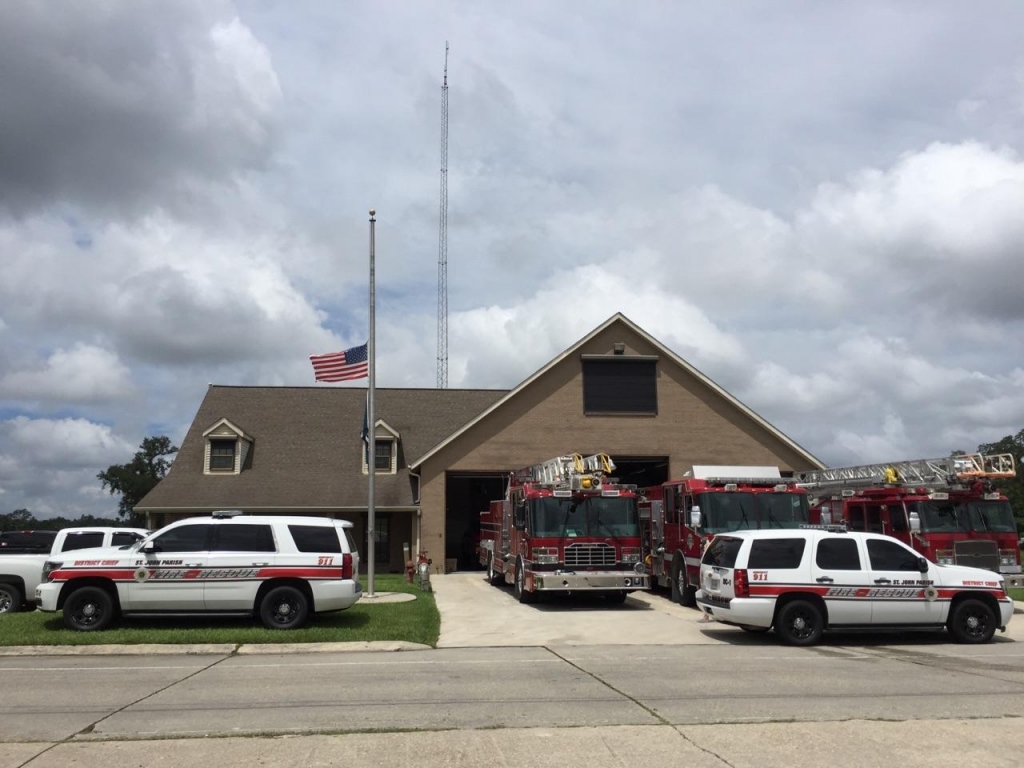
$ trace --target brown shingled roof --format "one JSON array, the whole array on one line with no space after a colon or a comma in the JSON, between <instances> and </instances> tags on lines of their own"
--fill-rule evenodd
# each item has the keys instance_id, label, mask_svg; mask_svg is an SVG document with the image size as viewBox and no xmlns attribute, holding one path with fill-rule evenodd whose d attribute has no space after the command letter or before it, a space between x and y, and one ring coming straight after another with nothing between
<instances>
[{"instance_id":1,"label":"brown shingled roof","mask_svg":"<svg viewBox=\"0 0 1024 768\"><path fill-rule=\"evenodd\" d=\"M180 508L271 508L276 507L365 508L367 503L367 478L361 471L360 436L365 406L366 389L326 387L240 387L211 385L183 442L170 472L136 507L140 511ZM376 503L378 507L409 507L415 501L405 461L424 454L507 393L502 390L412 389L375 389L375 415L401 434L397 474L376 476ZM203 475L205 443L202 433L222 418L227 418L254 439L249 459L240 475Z\"/></svg>"}]
</instances>

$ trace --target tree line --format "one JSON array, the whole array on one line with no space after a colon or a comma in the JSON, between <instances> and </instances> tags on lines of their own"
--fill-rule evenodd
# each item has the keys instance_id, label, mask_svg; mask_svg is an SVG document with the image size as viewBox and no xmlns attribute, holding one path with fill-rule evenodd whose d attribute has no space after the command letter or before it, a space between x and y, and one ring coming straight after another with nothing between
<instances>
[{"instance_id":1,"label":"tree line","mask_svg":"<svg viewBox=\"0 0 1024 768\"><path fill-rule=\"evenodd\" d=\"M128 463L112 465L97 475L103 489L109 490L111 495L118 495L117 519L125 525L140 526L144 524L143 516L134 509L144 496L166 475L171 463L168 458L179 450L167 436L146 437L132 459ZM1000 481L997 486L1009 499L1018 522L1018 529L1024 532L1024 469L1021 465L1024 460L1024 428L1015 435L1008 435L997 441L979 445L976 452L984 454L1010 453L1015 457L1016 477ZM74 519L63 517L36 519L28 509L19 509L7 514L0 514L0 530L51 529L74 526L110 524L110 519L86 515ZM964 451L952 451L951 455L960 454Z\"/></svg>"}]
</instances>

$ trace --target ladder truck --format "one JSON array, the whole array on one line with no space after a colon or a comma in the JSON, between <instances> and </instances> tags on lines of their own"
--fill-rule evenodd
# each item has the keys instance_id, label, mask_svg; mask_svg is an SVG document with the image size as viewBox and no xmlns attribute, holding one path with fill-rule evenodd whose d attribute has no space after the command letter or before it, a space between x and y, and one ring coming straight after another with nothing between
<instances>
[{"instance_id":1,"label":"ladder truck","mask_svg":"<svg viewBox=\"0 0 1024 768\"><path fill-rule=\"evenodd\" d=\"M1020 555L1020 541L1012 509L1007 497L995 488L998 481L1016 477L1014 455L973 453L934 459L922 459L797 472L797 481L812 495L811 522L844 524L851 530L882 533L899 539L939 565L968 565L1000 573L1008 586L1024 586Z\"/></svg>"},{"instance_id":2,"label":"ladder truck","mask_svg":"<svg viewBox=\"0 0 1024 768\"><path fill-rule=\"evenodd\" d=\"M612 603L621 603L630 592L649 589L649 578L642 562L636 486L619 484L611 475L616 466L606 453L584 457L576 453L556 457L510 473L504 498L491 502L490 509L481 514L481 545L478 550L491 585L512 584L516 599L523 603L533 603L540 593L596 592Z\"/></svg>"},{"instance_id":3,"label":"ladder truck","mask_svg":"<svg viewBox=\"0 0 1024 768\"><path fill-rule=\"evenodd\" d=\"M700 561L705 546L715 534L738 530L765 528L795 528L809 523L808 495L792 478L783 478L778 466L730 466L694 465L682 478L644 489L639 505L643 535L645 561L650 567L652 583L671 589L672 601L693 608L699 583Z\"/></svg>"}]
</instances>

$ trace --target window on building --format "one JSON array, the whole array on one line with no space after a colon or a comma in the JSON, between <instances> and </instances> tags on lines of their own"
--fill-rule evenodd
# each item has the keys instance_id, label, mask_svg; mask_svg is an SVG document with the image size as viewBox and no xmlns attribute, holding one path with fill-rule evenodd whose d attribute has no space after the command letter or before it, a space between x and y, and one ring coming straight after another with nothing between
<instances>
[{"instance_id":1,"label":"window on building","mask_svg":"<svg viewBox=\"0 0 1024 768\"><path fill-rule=\"evenodd\" d=\"M382 514L375 516L374 549L375 564L384 565L388 564L390 557L390 516Z\"/></svg>"},{"instance_id":2,"label":"window on building","mask_svg":"<svg viewBox=\"0 0 1024 768\"><path fill-rule=\"evenodd\" d=\"M236 440L228 440L216 439L210 441L210 466L209 468L211 472L233 472L235 468L235 455L237 444Z\"/></svg>"},{"instance_id":3,"label":"window on building","mask_svg":"<svg viewBox=\"0 0 1024 768\"><path fill-rule=\"evenodd\" d=\"M379 440L375 442L375 460L374 464L376 472L390 472L392 468L392 456L393 442L389 440Z\"/></svg>"},{"instance_id":4,"label":"window on building","mask_svg":"<svg viewBox=\"0 0 1024 768\"><path fill-rule=\"evenodd\" d=\"M656 359L606 358L596 359L583 358L583 394L585 414L657 414Z\"/></svg>"}]
</instances>

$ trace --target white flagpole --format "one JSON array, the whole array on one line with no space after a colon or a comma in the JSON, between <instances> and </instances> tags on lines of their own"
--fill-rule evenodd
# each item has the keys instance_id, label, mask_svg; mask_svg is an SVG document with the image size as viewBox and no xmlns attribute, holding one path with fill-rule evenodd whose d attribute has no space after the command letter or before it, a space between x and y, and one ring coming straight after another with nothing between
<instances>
[{"instance_id":1,"label":"white flagpole","mask_svg":"<svg viewBox=\"0 0 1024 768\"><path fill-rule=\"evenodd\" d=\"M374 583L375 545L375 406L374 399L375 377L375 210L370 209L369 290L368 379L367 418L368 435L367 454L368 483L367 570L367 597L375 598Z\"/></svg>"}]
</instances>

